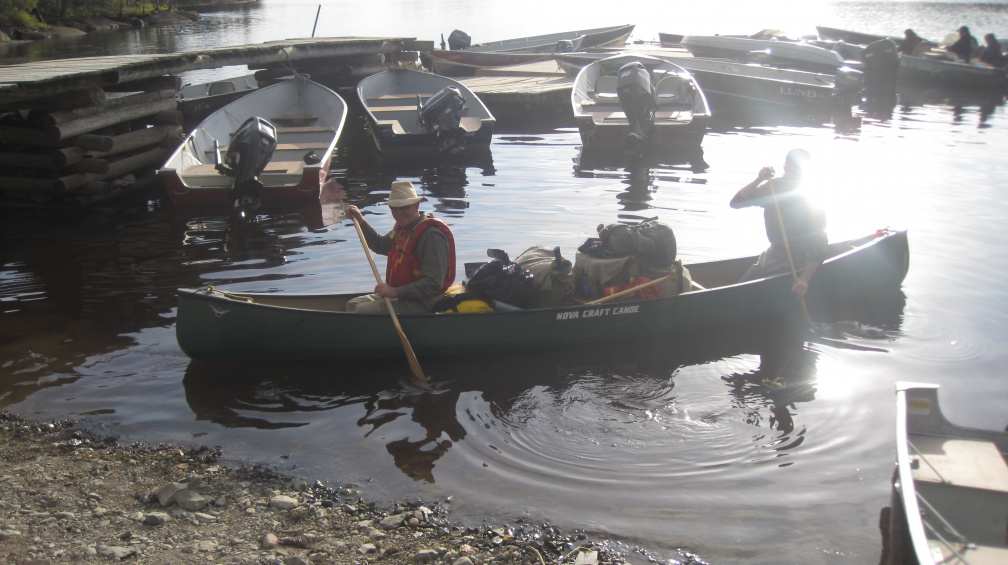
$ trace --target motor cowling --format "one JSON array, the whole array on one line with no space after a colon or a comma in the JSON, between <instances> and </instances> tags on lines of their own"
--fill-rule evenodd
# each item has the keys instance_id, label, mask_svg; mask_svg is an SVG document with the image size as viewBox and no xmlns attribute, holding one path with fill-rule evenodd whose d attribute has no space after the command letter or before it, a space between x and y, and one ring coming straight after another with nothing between
<instances>
[{"instance_id":1,"label":"motor cowling","mask_svg":"<svg viewBox=\"0 0 1008 565\"><path fill-rule=\"evenodd\" d=\"M450 50L459 50L468 48L471 44L471 39L470 35L460 30L456 29L451 32L448 39L448 45Z\"/></svg>"},{"instance_id":2,"label":"motor cowling","mask_svg":"<svg viewBox=\"0 0 1008 565\"><path fill-rule=\"evenodd\" d=\"M465 131L460 126L461 119L466 101L457 87L452 86L444 88L433 95L425 102L418 102L419 109L418 126L421 130L434 134L437 138L440 151L453 152L462 150L461 141Z\"/></svg>"},{"instance_id":3,"label":"motor cowling","mask_svg":"<svg viewBox=\"0 0 1008 565\"><path fill-rule=\"evenodd\" d=\"M575 50L574 42L571 40L559 40L555 46L555 53L565 53L574 52Z\"/></svg>"},{"instance_id":4,"label":"motor cowling","mask_svg":"<svg viewBox=\"0 0 1008 565\"><path fill-rule=\"evenodd\" d=\"M263 118L256 116L245 121L231 139L226 154L222 160L217 148L216 155L216 170L234 179L225 193L234 210L243 216L259 208L262 200L263 185L257 177L261 174L271 159L277 144L275 126Z\"/></svg>"},{"instance_id":5,"label":"motor cowling","mask_svg":"<svg viewBox=\"0 0 1008 565\"><path fill-rule=\"evenodd\" d=\"M652 134L654 123L654 114L657 109L657 103L649 72L641 63L635 61L624 65L619 69L617 79L617 94L620 105L629 122L629 132L627 142L627 151L641 156L647 148Z\"/></svg>"},{"instance_id":6,"label":"motor cowling","mask_svg":"<svg viewBox=\"0 0 1008 565\"><path fill-rule=\"evenodd\" d=\"M865 81L865 88L869 90L894 87L899 64L899 55L898 46L895 41L887 38L872 42L864 48L861 56L864 67Z\"/></svg>"}]
</instances>

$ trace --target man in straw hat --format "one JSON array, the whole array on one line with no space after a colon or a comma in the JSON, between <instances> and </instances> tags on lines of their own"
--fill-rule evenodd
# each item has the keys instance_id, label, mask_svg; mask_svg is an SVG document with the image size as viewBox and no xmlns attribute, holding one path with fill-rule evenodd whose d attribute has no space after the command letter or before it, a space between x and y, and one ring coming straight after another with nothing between
<instances>
[{"instance_id":1,"label":"man in straw hat","mask_svg":"<svg viewBox=\"0 0 1008 565\"><path fill-rule=\"evenodd\" d=\"M418 195L410 181L397 181L392 183L389 201L382 203L388 205L396 224L388 234L380 235L366 221L358 208L352 205L346 208L346 217L357 220L364 234L367 245L374 252L388 256L385 281L377 284L373 293L352 299L347 305L347 311L362 313L386 313L384 298L390 298L397 313L405 314L430 312L433 305L454 282L456 256L453 236L447 225L442 221L419 211L420 203L428 200Z\"/></svg>"},{"instance_id":2,"label":"man in straw hat","mask_svg":"<svg viewBox=\"0 0 1008 565\"><path fill-rule=\"evenodd\" d=\"M757 178L739 190L729 203L732 208L758 206L764 208L765 231L771 246L759 256L757 262L745 274L740 282L747 281L791 271L791 261L795 270L802 271L793 285L792 292L801 297L805 297L811 277L826 258L828 243L826 231L826 220L824 212L812 204L806 196L799 191L803 171L811 157L805 149L797 148L788 152L784 165L784 176L774 180L774 167L763 167L758 174Z\"/></svg>"}]
</instances>

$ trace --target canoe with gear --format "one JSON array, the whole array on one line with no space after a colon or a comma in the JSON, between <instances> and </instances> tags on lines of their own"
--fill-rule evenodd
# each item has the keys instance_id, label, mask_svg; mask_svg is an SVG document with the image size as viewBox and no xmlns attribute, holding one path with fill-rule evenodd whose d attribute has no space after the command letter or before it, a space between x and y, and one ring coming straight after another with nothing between
<instances>
[{"instance_id":1,"label":"canoe with gear","mask_svg":"<svg viewBox=\"0 0 1008 565\"><path fill-rule=\"evenodd\" d=\"M658 298L641 298L638 293L604 303L587 304L603 295L597 291L590 297L570 296L558 306L539 306L471 312L400 315L399 321L417 356L424 357L496 353L564 348L658 337L671 339L678 335L694 336L708 331L714 340L718 330L726 327L755 326L785 316L798 321L801 315L791 290L793 277L790 272L738 284L743 273L755 262L755 256L683 265L691 280L689 291L665 292ZM405 354L388 316L344 312L347 300L365 293L314 294L223 291L210 287L203 289L180 289L175 332L180 346L190 358L202 360L322 360L400 358ZM805 297L813 312L845 312L846 305L859 301L886 300L898 291L910 265L907 232L884 229L857 239L830 244L829 256L816 273L816 282Z\"/></svg>"}]
</instances>

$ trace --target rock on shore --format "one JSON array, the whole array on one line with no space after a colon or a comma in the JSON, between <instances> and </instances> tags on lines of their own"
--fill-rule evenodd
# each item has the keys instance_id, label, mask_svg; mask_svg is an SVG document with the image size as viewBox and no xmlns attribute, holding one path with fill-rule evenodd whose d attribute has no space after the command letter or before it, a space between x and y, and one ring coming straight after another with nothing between
<instances>
[{"instance_id":1,"label":"rock on shore","mask_svg":"<svg viewBox=\"0 0 1008 565\"><path fill-rule=\"evenodd\" d=\"M450 524L443 506L416 501L385 509L363 501L352 486L331 489L303 478L284 476L258 466L223 464L220 450L159 445L119 446L113 438L102 438L68 421L36 422L0 412L0 562L21 564L106 563L127 560L148 564L208 563L285 565L371 563L461 565L574 563L588 565L626 562L616 552L581 535L565 535L547 524L472 528Z\"/></svg>"}]
</instances>

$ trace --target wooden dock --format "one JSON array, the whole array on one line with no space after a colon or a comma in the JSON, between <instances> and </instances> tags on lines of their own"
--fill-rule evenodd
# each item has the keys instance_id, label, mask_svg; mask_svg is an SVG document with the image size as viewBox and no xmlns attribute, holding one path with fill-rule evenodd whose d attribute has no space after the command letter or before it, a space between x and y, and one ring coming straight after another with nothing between
<instances>
[{"instance_id":1,"label":"wooden dock","mask_svg":"<svg viewBox=\"0 0 1008 565\"><path fill-rule=\"evenodd\" d=\"M524 122L533 122L545 119L565 121L573 119L571 97L573 78L560 70L556 62L552 60L521 65L479 70L476 76L458 79L478 95L500 122L520 124Z\"/></svg>"}]
</instances>

